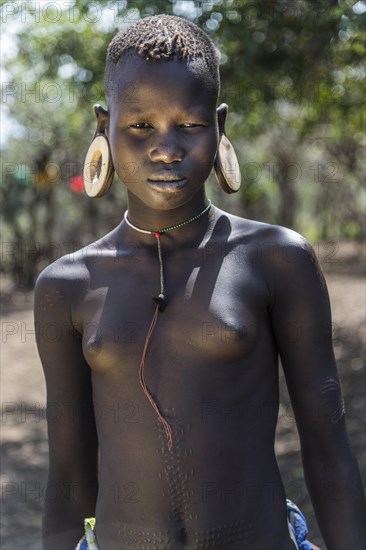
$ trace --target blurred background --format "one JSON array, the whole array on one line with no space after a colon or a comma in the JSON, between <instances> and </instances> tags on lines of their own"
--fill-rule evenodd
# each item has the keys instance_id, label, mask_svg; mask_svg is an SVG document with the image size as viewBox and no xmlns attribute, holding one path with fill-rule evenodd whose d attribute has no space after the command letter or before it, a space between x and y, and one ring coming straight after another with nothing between
<instances>
[{"instance_id":1,"label":"blurred background","mask_svg":"<svg viewBox=\"0 0 366 550\"><path fill-rule=\"evenodd\" d=\"M1 277L3 296L2 327L3 359L3 462L2 483L4 515L3 548L40 548L40 525L47 456L44 385L32 333L32 287L39 272L52 261L96 239L119 224L127 204L123 185L116 180L106 197L92 201L83 193L82 164L95 129L93 103L105 105L103 75L106 47L117 31L140 18L160 13L170 13L184 17L200 25L212 38L220 54L221 86L220 101L229 104L227 132L236 149L241 167L242 187L238 195L224 196L211 175L207 188L213 203L235 214L293 228L306 236L312 243L326 274L334 313L334 343L349 410L350 429L363 472L365 467L364 404L364 268L365 163L364 104L366 2L350 0L199 0L69 1L1 2L2 31L1 222ZM278 428L277 454L289 494L309 513L313 541L322 544L304 484L299 446L288 397L282 380L281 411Z\"/></svg>"},{"instance_id":2,"label":"blurred background","mask_svg":"<svg viewBox=\"0 0 366 550\"><path fill-rule=\"evenodd\" d=\"M1 270L12 275L19 285L32 286L36 275L44 264L96 238L119 222L125 207L124 187L118 182L103 200L90 200L84 195L81 179L83 160L95 128L93 103L105 104L103 92L103 72L107 44L117 31L141 17L164 12L183 16L199 24L211 37L219 49L222 81L220 101L228 103L230 110L227 132L235 145L240 161L243 184L239 194L228 198L217 191L215 181L208 189L215 203L247 217L293 227L311 240L360 239L366 234L363 216L365 211L364 162L365 44L366 3L360 1L284 0L225 0L193 1L149 0L88 2L76 0L67 2L5 2L2 6L2 114L2 240L8 243Z\"/></svg>"}]
</instances>

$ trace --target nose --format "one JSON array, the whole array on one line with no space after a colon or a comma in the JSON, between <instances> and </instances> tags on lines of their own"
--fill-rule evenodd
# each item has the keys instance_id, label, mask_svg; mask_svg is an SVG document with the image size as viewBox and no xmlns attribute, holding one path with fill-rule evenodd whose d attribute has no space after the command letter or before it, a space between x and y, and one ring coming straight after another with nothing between
<instances>
[{"instance_id":1,"label":"nose","mask_svg":"<svg viewBox=\"0 0 366 550\"><path fill-rule=\"evenodd\" d=\"M149 152L150 159L154 162L158 162L171 163L175 161L182 161L184 157L184 150L174 138L165 137L165 139L161 139L159 142L152 146Z\"/></svg>"}]
</instances>

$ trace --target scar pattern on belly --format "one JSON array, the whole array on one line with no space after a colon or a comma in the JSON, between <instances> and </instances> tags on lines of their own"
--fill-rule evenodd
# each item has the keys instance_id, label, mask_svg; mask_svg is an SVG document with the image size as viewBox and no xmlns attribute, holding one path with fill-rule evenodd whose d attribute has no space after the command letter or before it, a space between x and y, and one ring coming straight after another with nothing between
<instances>
[{"instance_id":1,"label":"scar pattern on belly","mask_svg":"<svg viewBox=\"0 0 366 550\"><path fill-rule=\"evenodd\" d=\"M255 533L252 523L248 521L249 522L234 522L196 532L195 535L194 550L208 550L225 549L230 545L252 537Z\"/></svg>"},{"instance_id":2,"label":"scar pattern on belly","mask_svg":"<svg viewBox=\"0 0 366 550\"><path fill-rule=\"evenodd\" d=\"M167 482L172 512L168 519L178 522L185 521L190 521L193 519L198 519L198 515L192 515L190 508L190 498L191 494L188 488L188 480L195 475L194 468L184 470L183 465L184 458L193 454L193 450L185 446L185 436L190 427L176 422L177 416L174 407L166 410L172 430L173 442L173 447L171 451L167 450L166 436L162 425L157 426L159 431L158 436L161 443L162 451L165 464L163 472L160 473L160 477L164 476Z\"/></svg>"},{"instance_id":3,"label":"scar pattern on belly","mask_svg":"<svg viewBox=\"0 0 366 550\"><path fill-rule=\"evenodd\" d=\"M120 549L131 550L172 550L171 540L168 531L161 530L155 531L145 528L141 529L133 528L126 526L118 527L119 542L124 545Z\"/></svg>"},{"instance_id":4,"label":"scar pattern on belly","mask_svg":"<svg viewBox=\"0 0 366 550\"><path fill-rule=\"evenodd\" d=\"M332 423L338 423L345 414L345 408L342 394L340 386L337 380L335 380L332 378L327 378L324 383L321 390L321 394L326 394L334 391L333 395L333 399L330 401L328 403L331 409L330 419Z\"/></svg>"}]
</instances>

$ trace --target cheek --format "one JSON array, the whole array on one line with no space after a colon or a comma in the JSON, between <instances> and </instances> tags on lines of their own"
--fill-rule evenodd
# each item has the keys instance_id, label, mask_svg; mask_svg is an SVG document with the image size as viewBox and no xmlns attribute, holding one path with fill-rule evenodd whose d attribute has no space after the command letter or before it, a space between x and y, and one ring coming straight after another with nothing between
<instances>
[{"instance_id":1,"label":"cheek","mask_svg":"<svg viewBox=\"0 0 366 550\"><path fill-rule=\"evenodd\" d=\"M217 140L215 135L209 137L191 151L192 158L193 158L198 170L200 170L203 174L207 178L212 169L217 149Z\"/></svg>"},{"instance_id":2,"label":"cheek","mask_svg":"<svg viewBox=\"0 0 366 550\"><path fill-rule=\"evenodd\" d=\"M141 145L131 144L130 141L125 139L117 133L111 133L110 138L110 146L112 158L115 170L120 179L125 183L132 183L138 179L138 175L141 170L142 162L141 162L143 153Z\"/></svg>"},{"instance_id":3,"label":"cheek","mask_svg":"<svg viewBox=\"0 0 366 550\"><path fill-rule=\"evenodd\" d=\"M139 163L135 160L130 160L132 161L127 161L119 165L119 169L117 173L121 180L125 185L130 186L138 182L141 177L139 173L140 171L139 167Z\"/></svg>"},{"instance_id":4,"label":"cheek","mask_svg":"<svg viewBox=\"0 0 366 550\"><path fill-rule=\"evenodd\" d=\"M217 151L218 145L219 136L218 135L218 131L212 131L208 137L207 142L207 152L208 152L207 156L209 159L210 157L212 164L215 157Z\"/></svg>"}]
</instances>

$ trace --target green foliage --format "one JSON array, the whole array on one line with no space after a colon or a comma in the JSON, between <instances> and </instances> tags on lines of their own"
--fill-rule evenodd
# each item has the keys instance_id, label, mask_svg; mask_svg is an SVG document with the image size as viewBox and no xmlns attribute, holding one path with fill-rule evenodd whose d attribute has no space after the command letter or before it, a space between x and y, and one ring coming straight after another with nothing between
<instances>
[{"instance_id":1,"label":"green foliage","mask_svg":"<svg viewBox=\"0 0 366 550\"><path fill-rule=\"evenodd\" d=\"M70 190L70 177L81 174L84 156L94 131L93 103L104 103L103 75L106 46L117 31L140 17L161 13L174 13L195 21L210 34L221 54L221 99L230 105L228 133L235 145L240 159L243 181L241 193L228 199L213 192L215 202L245 216L291 226L315 238L360 237L364 236L363 213L363 119L360 113L364 110L365 42L366 5L362 2L318 0L229 0L193 1L144 0L90 3L84 0L76 0L73 4L36 2L1 3L14 43L5 61L7 80L3 86L3 99L8 118L14 125L14 132L7 142L2 164L3 222L6 239L17 249L22 246L34 252L5 258L4 269L17 275L19 283L30 284L42 265L56 256L69 251L62 243L84 244L110 229L122 218L126 200L122 187L115 182L112 192L101 201L93 201Z\"/></svg>"}]
</instances>

